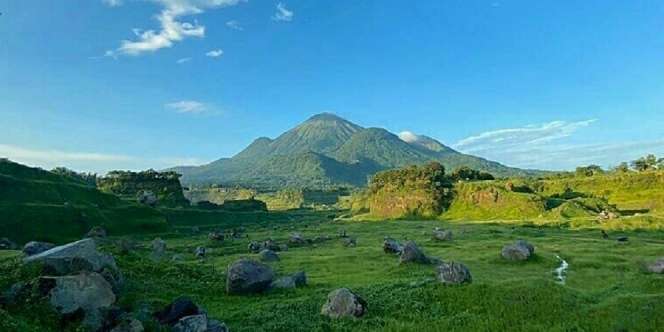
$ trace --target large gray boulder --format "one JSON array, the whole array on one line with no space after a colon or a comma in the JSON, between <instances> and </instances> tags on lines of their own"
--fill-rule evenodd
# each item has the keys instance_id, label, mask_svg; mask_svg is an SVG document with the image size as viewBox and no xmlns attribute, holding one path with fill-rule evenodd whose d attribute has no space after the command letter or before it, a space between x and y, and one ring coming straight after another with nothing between
<instances>
[{"instance_id":1,"label":"large gray boulder","mask_svg":"<svg viewBox=\"0 0 664 332\"><path fill-rule=\"evenodd\" d=\"M24 247L23 248L23 253L27 256L31 256L42 253L55 247L55 245L51 243L45 242L32 241L27 243L26 243Z\"/></svg>"},{"instance_id":2,"label":"large gray boulder","mask_svg":"<svg viewBox=\"0 0 664 332\"><path fill-rule=\"evenodd\" d=\"M652 263L647 266L648 271L653 273L662 274L664 273L664 257L657 259L656 261Z\"/></svg>"},{"instance_id":3,"label":"large gray boulder","mask_svg":"<svg viewBox=\"0 0 664 332\"><path fill-rule=\"evenodd\" d=\"M383 245L383 249L385 253L399 254L402 252L403 248L399 242L389 237L385 237L384 240Z\"/></svg>"},{"instance_id":4,"label":"large gray boulder","mask_svg":"<svg viewBox=\"0 0 664 332\"><path fill-rule=\"evenodd\" d=\"M231 264L228 268L226 284L226 290L228 294L242 294L257 293L265 291L269 288L274 278L274 273L270 267L264 264L254 261L246 259L241 259Z\"/></svg>"},{"instance_id":5,"label":"large gray boulder","mask_svg":"<svg viewBox=\"0 0 664 332\"><path fill-rule=\"evenodd\" d=\"M468 268L463 264L455 262L441 263L437 268L436 274L437 278L441 283L449 285L457 285L465 283L472 283L472 277L470 272Z\"/></svg>"},{"instance_id":6,"label":"large gray boulder","mask_svg":"<svg viewBox=\"0 0 664 332\"><path fill-rule=\"evenodd\" d=\"M414 241L409 241L403 248L400 257L400 264L408 263L431 264L432 260L424 254Z\"/></svg>"},{"instance_id":7,"label":"large gray boulder","mask_svg":"<svg viewBox=\"0 0 664 332\"><path fill-rule=\"evenodd\" d=\"M43 292L46 288L50 288L47 294L50 304L56 312L63 316L71 315L82 310L84 314L83 325L91 330L98 330L103 324L103 310L110 308L112 304L117 300L110 284L99 274L95 272L83 272L77 275L73 275L56 277L44 277L40 278L40 288Z\"/></svg>"},{"instance_id":8,"label":"large gray boulder","mask_svg":"<svg viewBox=\"0 0 664 332\"><path fill-rule=\"evenodd\" d=\"M340 288L329 293L327 301L321 308L321 314L329 317L335 319L347 317L355 318L363 316L367 309L367 303L363 299L346 288Z\"/></svg>"},{"instance_id":9,"label":"large gray boulder","mask_svg":"<svg viewBox=\"0 0 664 332\"><path fill-rule=\"evenodd\" d=\"M521 261L529 259L534 253L535 249L531 244L523 240L518 240L513 244L504 246L501 252L501 255L504 259L512 261Z\"/></svg>"},{"instance_id":10,"label":"large gray boulder","mask_svg":"<svg viewBox=\"0 0 664 332\"><path fill-rule=\"evenodd\" d=\"M38 254L24 258L25 264L38 263L42 263L49 274L64 275L76 273L81 271L96 272L102 272L106 270L119 275L119 271L113 256L97 251L95 240L88 238L53 248Z\"/></svg>"}]
</instances>

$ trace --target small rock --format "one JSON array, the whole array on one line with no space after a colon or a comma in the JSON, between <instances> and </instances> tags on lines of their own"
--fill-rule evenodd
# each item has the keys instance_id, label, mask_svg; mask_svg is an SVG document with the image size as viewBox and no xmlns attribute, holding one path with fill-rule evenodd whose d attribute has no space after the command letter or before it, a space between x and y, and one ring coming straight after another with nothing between
<instances>
[{"instance_id":1,"label":"small rock","mask_svg":"<svg viewBox=\"0 0 664 332\"><path fill-rule=\"evenodd\" d=\"M206 314L198 314L184 317L179 320L173 327L171 331L174 332L208 332L208 320Z\"/></svg>"},{"instance_id":2,"label":"small rock","mask_svg":"<svg viewBox=\"0 0 664 332\"><path fill-rule=\"evenodd\" d=\"M628 242L628 237L626 236L622 236L615 239L619 242Z\"/></svg>"},{"instance_id":3,"label":"small rock","mask_svg":"<svg viewBox=\"0 0 664 332\"><path fill-rule=\"evenodd\" d=\"M110 332L142 332L144 331L144 327L142 323L138 320L133 318L126 318L128 319L123 319L120 323L110 330Z\"/></svg>"},{"instance_id":4,"label":"small rock","mask_svg":"<svg viewBox=\"0 0 664 332\"><path fill-rule=\"evenodd\" d=\"M296 288L296 285L294 279L290 276L285 276L287 277L282 277L275 280L271 283L270 288L275 289L289 289Z\"/></svg>"},{"instance_id":5,"label":"small rock","mask_svg":"<svg viewBox=\"0 0 664 332\"><path fill-rule=\"evenodd\" d=\"M213 320L209 319L207 323L208 328L206 332L229 332L229 330L225 324L226 323L221 322L217 320Z\"/></svg>"},{"instance_id":6,"label":"small rock","mask_svg":"<svg viewBox=\"0 0 664 332\"><path fill-rule=\"evenodd\" d=\"M107 237L107 233L105 229L99 226L96 226L92 228L86 235L87 238L103 238Z\"/></svg>"},{"instance_id":7,"label":"small rock","mask_svg":"<svg viewBox=\"0 0 664 332\"><path fill-rule=\"evenodd\" d=\"M18 282L13 284L8 290L4 291L0 297L0 304L10 305L15 303L25 296L29 295L30 290L28 284L22 282Z\"/></svg>"},{"instance_id":8,"label":"small rock","mask_svg":"<svg viewBox=\"0 0 664 332\"><path fill-rule=\"evenodd\" d=\"M502 257L508 260L516 261L520 261L529 259L535 250L533 246L527 242L523 240L516 240L515 244L509 245L504 246L501 252Z\"/></svg>"},{"instance_id":9,"label":"small rock","mask_svg":"<svg viewBox=\"0 0 664 332\"><path fill-rule=\"evenodd\" d=\"M208 238L210 241L219 242L224 240L224 234L220 232L216 231L211 231L213 232L208 233Z\"/></svg>"},{"instance_id":10,"label":"small rock","mask_svg":"<svg viewBox=\"0 0 664 332\"><path fill-rule=\"evenodd\" d=\"M400 264L407 263L412 263L429 264L433 261L423 253L419 248L414 241L408 241L405 246L404 246L400 256Z\"/></svg>"},{"instance_id":11,"label":"small rock","mask_svg":"<svg viewBox=\"0 0 664 332\"><path fill-rule=\"evenodd\" d=\"M292 245L302 245L307 244L307 242L302 236L300 233L292 233L289 239L289 243Z\"/></svg>"},{"instance_id":12,"label":"small rock","mask_svg":"<svg viewBox=\"0 0 664 332\"><path fill-rule=\"evenodd\" d=\"M26 243L24 247L23 248L23 253L28 256L36 255L51 249L55 247L55 245L51 243L45 242L32 241L27 243Z\"/></svg>"},{"instance_id":13,"label":"small rock","mask_svg":"<svg viewBox=\"0 0 664 332\"><path fill-rule=\"evenodd\" d=\"M229 265L227 273L226 288L227 293L232 294L240 294L257 293L262 292L268 289L274 278L274 273L270 267L261 263L246 259L241 259Z\"/></svg>"},{"instance_id":14,"label":"small rock","mask_svg":"<svg viewBox=\"0 0 664 332\"><path fill-rule=\"evenodd\" d=\"M153 260L157 261L162 259L165 257L167 245L165 241L160 238L156 238L151 242L152 252L150 258Z\"/></svg>"},{"instance_id":15,"label":"small rock","mask_svg":"<svg viewBox=\"0 0 664 332\"><path fill-rule=\"evenodd\" d=\"M339 237L342 238L348 237L347 236L347 234L345 229L343 229L339 231Z\"/></svg>"},{"instance_id":16,"label":"small rock","mask_svg":"<svg viewBox=\"0 0 664 332\"><path fill-rule=\"evenodd\" d=\"M307 279L306 274L303 270L292 275L292 277L294 280L296 287L306 286L307 284Z\"/></svg>"},{"instance_id":17,"label":"small rock","mask_svg":"<svg viewBox=\"0 0 664 332\"><path fill-rule=\"evenodd\" d=\"M356 245L356 241L354 238L346 237L344 238L343 239L343 245L346 247L355 247Z\"/></svg>"},{"instance_id":18,"label":"small rock","mask_svg":"<svg viewBox=\"0 0 664 332\"><path fill-rule=\"evenodd\" d=\"M197 234L200 233L200 228L197 226L193 226L191 230L193 234Z\"/></svg>"},{"instance_id":19,"label":"small rock","mask_svg":"<svg viewBox=\"0 0 664 332\"><path fill-rule=\"evenodd\" d=\"M280 259L279 255L275 252L269 249L263 249L259 254L259 259L262 261L266 262L270 262L279 261Z\"/></svg>"},{"instance_id":20,"label":"small rock","mask_svg":"<svg viewBox=\"0 0 664 332\"><path fill-rule=\"evenodd\" d=\"M327 301L321 308L321 314L329 317L333 319L348 317L356 318L364 315L367 309L367 303L363 299L346 288L340 288L329 293Z\"/></svg>"},{"instance_id":21,"label":"small rock","mask_svg":"<svg viewBox=\"0 0 664 332\"><path fill-rule=\"evenodd\" d=\"M385 237L384 240L383 245L383 249L385 253L399 254L402 252L403 248L397 241L389 237Z\"/></svg>"},{"instance_id":22,"label":"small rock","mask_svg":"<svg viewBox=\"0 0 664 332\"><path fill-rule=\"evenodd\" d=\"M15 243L7 238L1 238L0 241L0 250L15 250L19 247Z\"/></svg>"},{"instance_id":23,"label":"small rock","mask_svg":"<svg viewBox=\"0 0 664 332\"><path fill-rule=\"evenodd\" d=\"M207 251L205 247L200 246L196 248L194 253L196 258L201 258L201 259L206 257L206 251Z\"/></svg>"},{"instance_id":24,"label":"small rock","mask_svg":"<svg viewBox=\"0 0 664 332\"><path fill-rule=\"evenodd\" d=\"M440 282L444 284L455 285L472 282L472 278L471 274L469 270L464 264L453 262L443 263L437 267L437 277Z\"/></svg>"},{"instance_id":25,"label":"small rock","mask_svg":"<svg viewBox=\"0 0 664 332\"><path fill-rule=\"evenodd\" d=\"M262 245L255 241L253 241L249 243L248 248L250 252L257 253L261 250L262 250Z\"/></svg>"},{"instance_id":26,"label":"small rock","mask_svg":"<svg viewBox=\"0 0 664 332\"><path fill-rule=\"evenodd\" d=\"M651 273L663 274L664 272L664 257L662 257L647 266L648 271L653 272Z\"/></svg>"},{"instance_id":27,"label":"small rock","mask_svg":"<svg viewBox=\"0 0 664 332\"><path fill-rule=\"evenodd\" d=\"M433 230L432 236L433 240L440 241L451 241L452 239L452 231L448 230L444 230L437 228Z\"/></svg>"},{"instance_id":28,"label":"small rock","mask_svg":"<svg viewBox=\"0 0 664 332\"><path fill-rule=\"evenodd\" d=\"M264 241L262 247L264 249L266 249L274 251L280 251L281 248L280 247L276 242L271 239L267 239L269 240Z\"/></svg>"}]
</instances>

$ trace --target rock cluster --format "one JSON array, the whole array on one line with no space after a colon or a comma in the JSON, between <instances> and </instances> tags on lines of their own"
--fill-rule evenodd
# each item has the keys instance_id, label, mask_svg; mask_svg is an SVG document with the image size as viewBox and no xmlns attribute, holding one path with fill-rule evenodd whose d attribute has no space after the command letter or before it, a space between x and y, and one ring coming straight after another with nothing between
<instances>
[{"instance_id":1,"label":"rock cluster","mask_svg":"<svg viewBox=\"0 0 664 332\"><path fill-rule=\"evenodd\" d=\"M169 326L173 332L226 332L229 330L224 323L213 319L208 318L206 311L202 309L192 301L185 297L178 298L161 310L154 313L153 315L158 322L163 325Z\"/></svg>"}]
</instances>

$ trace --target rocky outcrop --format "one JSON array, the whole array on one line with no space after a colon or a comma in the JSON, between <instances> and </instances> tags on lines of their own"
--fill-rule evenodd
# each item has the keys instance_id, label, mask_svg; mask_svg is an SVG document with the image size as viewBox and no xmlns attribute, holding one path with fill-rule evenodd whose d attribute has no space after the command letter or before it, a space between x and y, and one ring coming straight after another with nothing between
<instances>
[{"instance_id":1,"label":"rocky outcrop","mask_svg":"<svg viewBox=\"0 0 664 332\"><path fill-rule=\"evenodd\" d=\"M40 263L44 265L45 270L45 274L58 275L64 275L76 273L81 271L96 272L101 273L106 270L114 274L120 274L113 256L99 252L93 239L88 238L71 243L53 248L36 255L25 257L24 262L28 264L35 263Z\"/></svg>"},{"instance_id":2,"label":"rocky outcrop","mask_svg":"<svg viewBox=\"0 0 664 332\"><path fill-rule=\"evenodd\" d=\"M241 259L231 264L228 268L226 283L226 290L228 294L241 294L258 293L266 291L270 286L274 278L274 273L270 267L261 263L246 259Z\"/></svg>"},{"instance_id":3,"label":"rocky outcrop","mask_svg":"<svg viewBox=\"0 0 664 332\"><path fill-rule=\"evenodd\" d=\"M345 318L343 317L357 318L363 316L367 310L367 302L346 288L340 288L329 293L327 301L321 308L321 314L334 319Z\"/></svg>"}]
</instances>

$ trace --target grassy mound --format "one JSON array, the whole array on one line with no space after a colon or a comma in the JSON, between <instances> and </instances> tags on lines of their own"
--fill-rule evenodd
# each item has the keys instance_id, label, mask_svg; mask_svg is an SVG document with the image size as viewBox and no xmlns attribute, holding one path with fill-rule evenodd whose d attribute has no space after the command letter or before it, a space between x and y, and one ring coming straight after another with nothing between
<instances>
[{"instance_id":1,"label":"grassy mound","mask_svg":"<svg viewBox=\"0 0 664 332\"><path fill-rule=\"evenodd\" d=\"M491 181L485 182L464 182L455 184L454 191L454 198L449 208L442 216L444 219L465 220L494 220L498 219L507 220L519 220L527 218L535 218L541 216L545 211L545 200L539 195L528 193L515 192L508 190L503 186Z\"/></svg>"},{"instance_id":2,"label":"grassy mound","mask_svg":"<svg viewBox=\"0 0 664 332\"><path fill-rule=\"evenodd\" d=\"M94 226L103 226L112 234L116 235L158 231L167 229L166 219L157 210L124 201L113 195L100 192L94 188L80 183L68 177L60 176L44 170L32 168L2 159L0 163L0 234L20 243L32 240L41 240L59 243L77 239Z\"/></svg>"}]
</instances>

